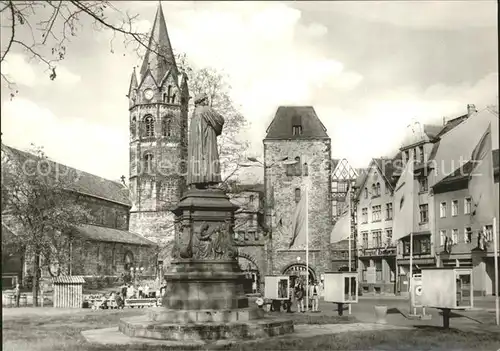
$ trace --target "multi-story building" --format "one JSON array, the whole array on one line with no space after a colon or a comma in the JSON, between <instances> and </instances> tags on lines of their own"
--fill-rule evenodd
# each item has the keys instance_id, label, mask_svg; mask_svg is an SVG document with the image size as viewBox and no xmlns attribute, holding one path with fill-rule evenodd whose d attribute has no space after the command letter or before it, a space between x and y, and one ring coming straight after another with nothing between
<instances>
[{"instance_id":1,"label":"multi-story building","mask_svg":"<svg viewBox=\"0 0 500 351\"><path fill-rule=\"evenodd\" d=\"M392 238L393 202L393 192L396 181L395 174L401 154L398 154L394 159L383 158L376 158L372 160L366 173L357 180L355 197L357 224L357 244L358 271L360 275L360 288L363 293L395 293L397 271L396 262L396 246Z\"/></svg>"},{"instance_id":2,"label":"multi-story building","mask_svg":"<svg viewBox=\"0 0 500 351\"><path fill-rule=\"evenodd\" d=\"M472 280L474 294L480 296L491 295L494 291L493 235L499 235L493 232L493 216L499 217L498 207L499 165L498 136L495 132L498 128L498 113L489 109L485 109L471 115L467 120L455 129L454 133L447 135L437 156L436 169L441 171L442 177L432 188L434 196L434 220L435 224L434 247L437 257L437 264L441 266L462 266L471 267L473 272ZM464 163L452 171L445 174L444 166L449 166L452 160L460 161L455 157L464 155L464 161L471 158L471 150L481 146L487 148L483 152L485 158L478 163L471 161ZM483 193L474 198L474 193L470 189L474 177L480 177ZM480 143L482 132L488 139L484 144ZM491 151L491 162L486 158ZM490 134L484 133L490 125ZM432 174L435 178L439 179L437 174ZM456 154L456 148L462 149ZM442 165L443 160L449 161ZM480 213L487 211L487 215Z\"/></svg>"},{"instance_id":3,"label":"multi-story building","mask_svg":"<svg viewBox=\"0 0 500 351\"><path fill-rule=\"evenodd\" d=\"M261 284L266 273L267 267L266 250L269 239L268 231L264 225L264 186L261 184L239 184L232 187L229 193L230 201L235 205L239 207L235 214L234 240L238 250L238 259L240 267L247 275L247 281L245 285L245 292L252 292L252 283L255 282L256 290L260 291Z\"/></svg>"},{"instance_id":4,"label":"multi-story building","mask_svg":"<svg viewBox=\"0 0 500 351\"><path fill-rule=\"evenodd\" d=\"M266 199L272 199L273 208L265 210L272 211L272 217L266 215L272 234L272 239L269 245L269 271L275 274L288 274L293 277L308 275L311 280L320 280L322 273L330 269L328 250L329 236L332 228L331 191L331 140L312 106L280 106L267 130L267 134L264 140L264 178ZM308 185L308 203L309 271L306 270L306 246L304 237L294 238L294 213ZM284 158L288 158L286 162L281 162Z\"/></svg>"},{"instance_id":5,"label":"multi-story building","mask_svg":"<svg viewBox=\"0 0 500 351\"><path fill-rule=\"evenodd\" d=\"M132 196L132 207L130 213L130 229L160 244L167 244L173 242L174 228L174 216L170 210L180 199L185 188L185 161L187 157L187 127L189 95L186 75L178 70L170 41L161 5L159 3L149 41L149 46L146 52L138 75L133 71L128 92L130 128L130 176L129 180ZM164 264L168 265L168 255L166 255ZM170 253L167 248L166 253Z\"/></svg>"},{"instance_id":6,"label":"multi-story building","mask_svg":"<svg viewBox=\"0 0 500 351\"><path fill-rule=\"evenodd\" d=\"M67 254L71 259L66 267L58 267L62 273L89 276L111 276L118 277L129 274L130 268L143 268L142 274L149 277L158 275L157 258L157 245L153 242L136 233L129 231L129 213L131 206L129 196L129 189L122 183L102 178L52 161L40 160L35 155L2 144L2 159L23 164L36 164L41 161L49 165L48 169L53 173L67 177L67 182L72 184L67 193L67 197L75 197L75 202L88 209L92 218L88 223L83 223L74 227L71 233L76 239L74 245L69 245ZM2 274L11 275L12 272L4 271L4 267L9 270L13 270L8 266L17 264L16 273L19 280L25 283L33 276L32 257L25 257L23 252L17 252L12 262L5 262L7 266L2 266ZM2 212L2 236L11 234L16 235L22 228L11 213L9 208L4 208ZM51 265L41 271L42 276L49 276L58 273L51 270ZM23 264L23 270L19 272L19 259Z\"/></svg>"},{"instance_id":7,"label":"multi-story building","mask_svg":"<svg viewBox=\"0 0 500 351\"><path fill-rule=\"evenodd\" d=\"M332 219L334 224L344 213L348 208L349 203L347 195L349 187L353 188L359 175L358 170L352 168L347 160L345 158L341 159L332 159ZM331 271L348 270L349 262L349 240L343 240L336 243L330 243L330 249ZM353 228L351 240L351 269L355 270L356 264L356 233L355 228L356 224L355 207L355 203L351 200L351 211L353 215L351 222Z\"/></svg>"},{"instance_id":8,"label":"multi-story building","mask_svg":"<svg viewBox=\"0 0 500 351\"><path fill-rule=\"evenodd\" d=\"M441 243L439 224L444 226L443 230L450 229L449 237L461 235L452 230L459 228L447 228L452 223L443 223L437 220L436 215L442 210L447 211L457 204L451 199L446 208L441 209L441 201L436 201L432 188L446 178L450 176L443 184L437 187L438 191L443 191L443 186L450 181L456 183L456 179L452 177L453 173L471 159L472 152L489 124L498 126L498 115L487 108L478 113L474 105L470 104L467 107L467 114L449 120L442 126L424 125L417 123L408 126L408 133L401 148L402 156L402 167L406 166L407 162L411 160L414 164L413 183L402 185L412 187L412 197L410 201L412 205L412 216L403 220L410 222L412 228L413 244L413 273L419 273L421 268L438 265L442 263L439 258L441 250ZM397 259L400 279L399 290L403 293L407 292L409 274L410 250L410 233L394 233L394 236L401 238L398 244L398 252ZM471 260L462 257L464 265ZM455 226L462 225L459 220ZM447 265L449 261L445 258Z\"/></svg>"}]
</instances>

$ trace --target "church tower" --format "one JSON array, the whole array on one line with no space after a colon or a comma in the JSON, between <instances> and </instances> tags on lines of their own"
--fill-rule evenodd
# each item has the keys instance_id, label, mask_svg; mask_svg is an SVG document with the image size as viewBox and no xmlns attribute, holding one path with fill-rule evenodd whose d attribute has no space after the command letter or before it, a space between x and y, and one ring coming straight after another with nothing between
<instances>
[{"instance_id":1,"label":"church tower","mask_svg":"<svg viewBox=\"0 0 500 351\"><path fill-rule=\"evenodd\" d=\"M132 199L132 207L130 215L130 231L138 233L158 243L167 243L173 239L174 231L174 217L170 210L179 200L185 188L185 164L183 160L187 160L187 126L189 93L187 83L187 76L178 69L170 41L161 4L159 4L150 36L148 49L145 55L139 72L133 71L128 94L129 102L130 134L130 187Z\"/></svg>"}]
</instances>

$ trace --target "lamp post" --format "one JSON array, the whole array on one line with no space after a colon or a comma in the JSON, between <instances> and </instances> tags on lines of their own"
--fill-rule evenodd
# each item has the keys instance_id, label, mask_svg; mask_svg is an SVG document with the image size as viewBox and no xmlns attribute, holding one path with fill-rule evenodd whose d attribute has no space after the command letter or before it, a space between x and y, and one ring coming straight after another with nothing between
<instances>
[{"instance_id":1,"label":"lamp post","mask_svg":"<svg viewBox=\"0 0 500 351\"><path fill-rule=\"evenodd\" d=\"M271 184L272 187L270 198L271 199L267 200L267 191L265 195L266 197L264 208L266 221L266 224L269 230L269 248L267 248L267 240L265 244L266 246L266 252L271 252L271 254L268 258L268 263L267 268L268 274L273 274L274 270L272 250L272 246L273 240L272 236L273 232L273 213L270 213L270 209L274 209L274 188ZM240 164L240 167L262 167L264 171L264 184L265 192L267 189L267 183L266 170L270 170L275 166L284 161L288 160L288 157L284 157L276 161L269 165L267 165L254 157L248 157L247 160L252 163L244 163ZM269 178L270 183L273 184L272 173L270 171Z\"/></svg>"}]
</instances>

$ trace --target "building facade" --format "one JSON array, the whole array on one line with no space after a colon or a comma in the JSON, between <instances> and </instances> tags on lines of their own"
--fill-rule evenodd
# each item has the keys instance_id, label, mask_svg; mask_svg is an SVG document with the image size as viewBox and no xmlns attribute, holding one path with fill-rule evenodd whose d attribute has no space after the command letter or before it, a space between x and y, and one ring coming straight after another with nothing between
<instances>
[{"instance_id":1,"label":"building facade","mask_svg":"<svg viewBox=\"0 0 500 351\"><path fill-rule=\"evenodd\" d=\"M332 159L332 220L334 225L342 214L348 210L348 190L350 186L353 189L359 176L360 171L353 168L345 158L341 159ZM336 243L330 243L330 249L331 271L344 271L348 270L349 264L349 240L343 240ZM351 196L351 205L350 209L352 214L351 224L352 226L351 249L351 269L355 270L357 265L356 234L356 204L353 200L353 196ZM350 195L354 195L353 191Z\"/></svg>"},{"instance_id":2,"label":"building facade","mask_svg":"<svg viewBox=\"0 0 500 351\"><path fill-rule=\"evenodd\" d=\"M272 239L268 247L270 272L277 274L288 274L294 279L299 276L313 280L320 280L323 273L331 268L328 256L329 237L332 227L331 192L331 142L323 125L311 106L280 106L267 131L264 141L264 171L265 193L267 199L272 199L272 208L265 209L273 215L268 216ZM307 198L309 261L309 273L306 269L306 254L304 232L298 237L294 237L294 215L307 186Z\"/></svg>"},{"instance_id":3,"label":"building facade","mask_svg":"<svg viewBox=\"0 0 500 351\"><path fill-rule=\"evenodd\" d=\"M105 179L49 160L50 165L49 169L57 172L64 170L60 175L77 176L71 179L71 189L67 192L67 197L73 197L78 204L88 209L92 219L75 227L71 233L75 238L75 245L69 245L67 254L70 259L68 265L63 267L47 266L41 273L42 277L60 274L68 274L90 276L107 276L118 277L130 274L130 268L143 268L142 273L146 276L153 277L158 273L157 260L157 245L138 234L129 231L129 213L131 206L129 198L129 189L121 183ZM34 155L2 144L2 158L12 160L21 164L25 162L48 162L45 160L37 160ZM25 284L32 279L34 273L32 269L32 257L23 252L21 259L23 267L19 280ZM21 228L9 213L9 209L4 209L2 216L2 235L5 227L7 233L16 234ZM12 273L7 271L2 271L3 275Z\"/></svg>"},{"instance_id":4,"label":"building facade","mask_svg":"<svg viewBox=\"0 0 500 351\"><path fill-rule=\"evenodd\" d=\"M235 214L234 240L238 251L238 260L241 270L246 273L245 288L245 293L254 293L254 287L257 292L262 290L265 275L267 271L267 245L269 241L268 231L265 227L264 220L264 188L262 184L240 184L233 187L229 193L230 201L235 205L239 207Z\"/></svg>"},{"instance_id":5,"label":"building facade","mask_svg":"<svg viewBox=\"0 0 500 351\"><path fill-rule=\"evenodd\" d=\"M359 178L355 199L356 205L357 229L357 252L360 287L363 294L378 294L395 293L397 281L396 244L392 239L393 201L393 194L396 181L397 164L400 160L400 153L395 158L391 159L382 158L372 159L366 174Z\"/></svg>"},{"instance_id":6,"label":"building facade","mask_svg":"<svg viewBox=\"0 0 500 351\"><path fill-rule=\"evenodd\" d=\"M174 237L174 215L169 211L180 199L185 189L185 178L187 154L187 126L189 95L186 74L179 72L168 34L161 3L157 10L149 42L149 47L146 53L139 72L133 71L128 94L129 104L130 138L130 174L129 182L132 195L132 207L130 213L130 229L154 241L164 245L172 242ZM168 263L168 255L162 258Z\"/></svg>"},{"instance_id":7,"label":"building facade","mask_svg":"<svg viewBox=\"0 0 500 351\"><path fill-rule=\"evenodd\" d=\"M438 266L444 266L465 267L472 268L472 275L473 291L475 296L485 296L494 294L495 288L494 266L493 227L492 218L484 217L479 213L483 208L477 206L470 189L471 177L479 176L475 162L469 161L439 182L434 185L432 189L434 194L436 231L435 250L438 260ZM498 200L499 169L499 153L497 149L492 151L493 162L491 171L492 179L485 178L480 180L485 183L491 181L490 191L496 193L487 199ZM499 218L498 206L495 211L491 210L491 214ZM490 203L490 209L495 209L494 203Z\"/></svg>"}]
</instances>

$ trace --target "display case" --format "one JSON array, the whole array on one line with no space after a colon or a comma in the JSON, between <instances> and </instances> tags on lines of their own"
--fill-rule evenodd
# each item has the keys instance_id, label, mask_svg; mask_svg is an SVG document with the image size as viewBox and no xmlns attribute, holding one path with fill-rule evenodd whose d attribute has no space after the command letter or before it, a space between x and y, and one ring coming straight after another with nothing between
<instances>
[{"instance_id":1,"label":"display case","mask_svg":"<svg viewBox=\"0 0 500 351\"><path fill-rule=\"evenodd\" d=\"M422 275L420 274L414 274L412 279L411 282L411 294L410 292L411 305L412 307L417 308L423 307L422 300L422 291L423 293L422 284Z\"/></svg>"},{"instance_id":2,"label":"display case","mask_svg":"<svg viewBox=\"0 0 500 351\"><path fill-rule=\"evenodd\" d=\"M324 301L338 303L358 303L358 272L326 272L324 276Z\"/></svg>"},{"instance_id":3,"label":"display case","mask_svg":"<svg viewBox=\"0 0 500 351\"><path fill-rule=\"evenodd\" d=\"M268 299L277 300L290 300L290 280L288 276L265 276L265 282L264 297Z\"/></svg>"},{"instance_id":4,"label":"display case","mask_svg":"<svg viewBox=\"0 0 500 351\"><path fill-rule=\"evenodd\" d=\"M472 268L444 267L437 268L428 268L422 269L422 294L421 298L423 306L444 309L467 309L473 307L473 295L472 272Z\"/></svg>"}]
</instances>

